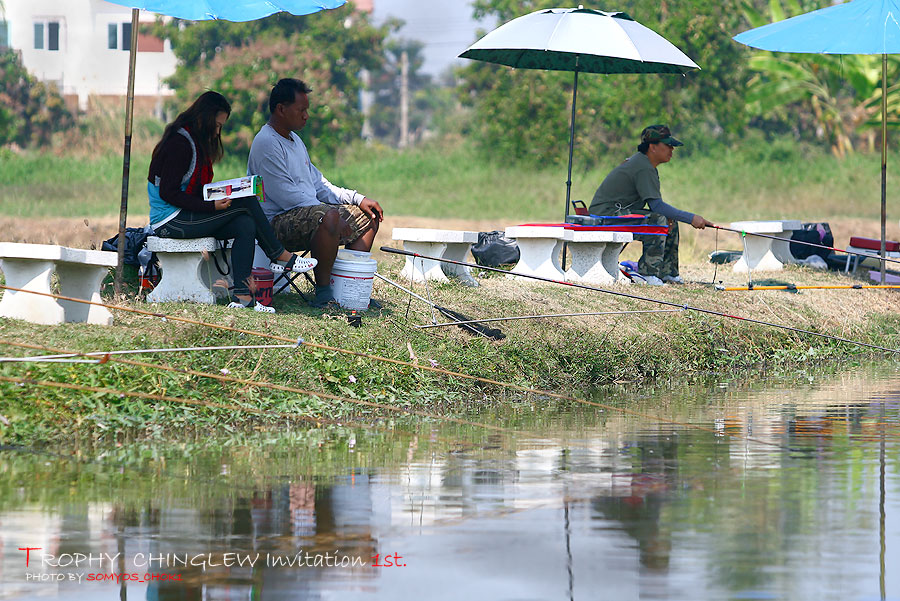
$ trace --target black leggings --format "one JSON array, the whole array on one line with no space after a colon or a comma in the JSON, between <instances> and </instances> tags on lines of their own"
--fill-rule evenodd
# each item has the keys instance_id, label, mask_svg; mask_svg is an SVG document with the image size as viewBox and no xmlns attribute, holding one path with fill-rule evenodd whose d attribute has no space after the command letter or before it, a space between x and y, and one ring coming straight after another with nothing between
<instances>
[{"instance_id":1,"label":"black leggings","mask_svg":"<svg viewBox=\"0 0 900 601\"><path fill-rule=\"evenodd\" d=\"M233 269L235 295L250 295L248 283L251 275L256 240L267 257L273 261L283 253L285 249L277 239L255 196L235 198L229 208L212 212L195 212L182 209L175 217L155 230L156 235L161 237L183 239L207 237L214 237L220 240L234 239L231 256Z\"/></svg>"}]
</instances>

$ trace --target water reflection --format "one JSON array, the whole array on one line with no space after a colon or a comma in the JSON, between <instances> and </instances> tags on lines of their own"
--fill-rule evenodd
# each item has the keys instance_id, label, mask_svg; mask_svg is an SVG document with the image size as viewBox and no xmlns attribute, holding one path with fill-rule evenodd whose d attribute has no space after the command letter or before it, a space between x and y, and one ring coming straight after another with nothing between
<instances>
[{"instance_id":1,"label":"water reflection","mask_svg":"<svg viewBox=\"0 0 900 601\"><path fill-rule=\"evenodd\" d=\"M530 432L531 436L501 437L462 427L421 424L412 438L360 431L303 432L222 443L107 450L97 463L9 451L0 454L0 598L197 600L280 599L884 599L900 597L900 577L887 568L898 563L900 500L900 397L893 368L861 370L821 381L756 383L749 388L730 383L670 390L650 398L612 394L601 400L696 428L585 407L532 401L500 414L467 416ZM468 441L448 447L446 438Z\"/></svg>"}]
</instances>

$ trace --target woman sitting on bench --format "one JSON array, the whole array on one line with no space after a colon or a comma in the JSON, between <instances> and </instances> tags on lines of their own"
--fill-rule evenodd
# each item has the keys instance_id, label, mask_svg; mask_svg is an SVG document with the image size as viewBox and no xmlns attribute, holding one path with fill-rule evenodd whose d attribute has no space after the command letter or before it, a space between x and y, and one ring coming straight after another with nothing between
<instances>
[{"instance_id":1,"label":"woman sitting on bench","mask_svg":"<svg viewBox=\"0 0 900 601\"><path fill-rule=\"evenodd\" d=\"M213 164L220 160L224 154L220 132L231 111L229 102L220 93L209 91L204 93L187 109L165 128L162 138L153 151L148 177L148 192L150 207L150 223L157 236L180 239L214 237L220 240L234 239L231 256L233 265L234 286L230 308L252 308L257 311L273 313L273 308L256 303L250 288L251 272L256 241L272 262L271 269L275 272L290 271L300 273L311 270L317 263L315 259L302 258L286 251L276 237L255 196L209 201L203 199L203 186L213 181Z\"/></svg>"}]
</instances>

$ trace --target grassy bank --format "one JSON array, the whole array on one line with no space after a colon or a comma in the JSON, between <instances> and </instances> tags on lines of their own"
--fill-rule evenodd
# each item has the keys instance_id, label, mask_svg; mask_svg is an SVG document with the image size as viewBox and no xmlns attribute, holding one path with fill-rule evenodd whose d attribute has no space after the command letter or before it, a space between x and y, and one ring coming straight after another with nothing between
<instances>
[{"instance_id":1,"label":"grassy bank","mask_svg":"<svg viewBox=\"0 0 900 601\"><path fill-rule=\"evenodd\" d=\"M406 417L389 410L352 403L356 399L450 414L473 404L538 396L501 386L303 345L298 349L185 352L135 358L143 361L245 380L239 383L112 360L102 364L0 363L0 376L20 380L0 382L0 443L64 439L79 434L96 441L169 434L191 429L200 434L291 422L285 415L386 423ZM264 332L393 360L450 370L530 388L583 395L595 387L646 386L749 369L807 366L866 359L874 355L857 346L688 311L507 322L501 325L507 337L500 343L470 336L454 328L418 329L413 326L431 322L431 311L392 288L378 283L375 293L385 309L365 315L361 329L349 327L344 312L316 312L294 298L278 296L276 317L196 305L149 306L132 298L121 300L128 306ZM832 221L838 246L852 233L875 235L878 213L878 156L858 154L839 161L828 155L778 144L737 148L715 157L681 156L661 169L665 196L672 203L721 222L758 217ZM475 228L466 219L502 224L561 218L564 165L535 170L486 160L464 145L428 147L407 152L361 147L349 149L336 164L323 167L336 184L355 186L382 202L396 225L408 225L394 215L430 218L425 226ZM889 291L715 292L708 282L744 283L726 267L715 270L704 258L713 248L740 248L737 237L682 228L682 274L695 284L660 289L630 288L628 292L896 348L900 343L896 293ZM92 227L91 241L113 234L110 217L117 214L122 161L110 153L95 157L2 153L0 164L0 230L22 242L48 242L29 238L27 223L46 222L51 229ZM100 328L76 323L52 328L0 319L0 340L77 351L272 343L260 337L118 311L115 326ZM651 303L551 285L525 284L490 275L477 290L454 285L431 286L427 292L439 303L476 317L659 309ZM144 184L149 148L139 145L132 167L130 225L145 225ZM792 267L778 275L778 283L855 283L843 275ZM573 197L589 199L613 159L593 171L574 173ZM244 158L231 156L216 170L220 178L241 174ZM379 255L379 272L396 279L401 265L396 256ZM8 356L35 352L4 343L2 353ZM37 382L72 382L81 390L54 388ZM376 245L390 243L390 225L386 223ZM337 395L345 400L326 399L293 389ZM216 402L220 407L185 403L174 399ZM637 258L639 247L631 244L623 258ZM891 217L888 236L899 233ZM128 392L155 395L159 398L128 396ZM274 390L261 382L291 387Z\"/></svg>"},{"instance_id":2,"label":"grassy bank","mask_svg":"<svg viewBox=\"0 0 900 601\"><path fill-rule=\"evenodd\" d=\"M385 307L365 315L360 329L349 326L344 311L317 312L291 296L276 297L276 317L206 306L173 304L151 306L130 299L127 306L344 349L354 354L316 348L199 351L129 356L154 365L127 365L113 357L107 363L2 363L0 376L27 382L0 382L0 443L59 440L79 435L101 442L190 431L202 435L250 427L289 426L300 416L388 425L408 415L352 402L361 400L446 415L464 413L469 406L529 399L539 408L545 400L541 395L378 360L382 358L473 375L518 386L580 396L597 387L646 387L664 384L670 379L727 378L746 369L800 368L879 356L858 347L739 321L685 311L512 321L500 324L507 338L499 342L471 336L456 328L417 329L415 325L431 322L431 312L425 305L382 283L374 291ZM871 291L811 291L800 294L719 292L697 283L656 289L630 287L627 292L893 347L900 345L900 322L894 293ZM80 324L48 327L0 319L3 354L19 356L37 353L11 343L79 351L284 343L259 336L117 311L115 326L101 328ZM451 284L431 287L429 292L438 303L476 317L660 309L652 303L548 284L525 284L490 275L477 290ZM792 267L782 277L787 281L846 281L842 276ZM394 258L382 260L378 270L395 279L401 264ZM343 397L337 400L291 390L269 388L266 383ZM184 373L185 369L243 380L227 383L207 376ZM684 271L688 279L699 279L706 267L688 267ZM88 388L76 390L49 387L46 382L65 382ZM129 397L129 393L163 394L167 399ZM206 407L207 401L228 406ZM160 364L177 370L161 371Z\"/></svg>"}]
</instances>

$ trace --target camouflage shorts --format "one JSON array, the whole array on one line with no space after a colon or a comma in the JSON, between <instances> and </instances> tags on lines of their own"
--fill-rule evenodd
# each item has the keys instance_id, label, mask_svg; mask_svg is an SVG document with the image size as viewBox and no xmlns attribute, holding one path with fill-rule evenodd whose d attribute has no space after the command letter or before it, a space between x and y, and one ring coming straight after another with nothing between
<instances>
[{"instance_id":1,"label":"camouflage shorts","mask_svg":"<svg viewBox=\"0 0 900 601\"><path fill-rule=\"evenodd\" d=\"M291 252L307 250L311 249L312 238L328 211L335 210L339 212L341 219L349 225L350 232L349 236L340 238L340 245L348 244L358 239L372 227L371 219L358 207L354 205L340 205L318 204L310 206L299 207L278 215L272 219L272 225L277 237L287 250Z\"/></svg>"}]
</instances>

